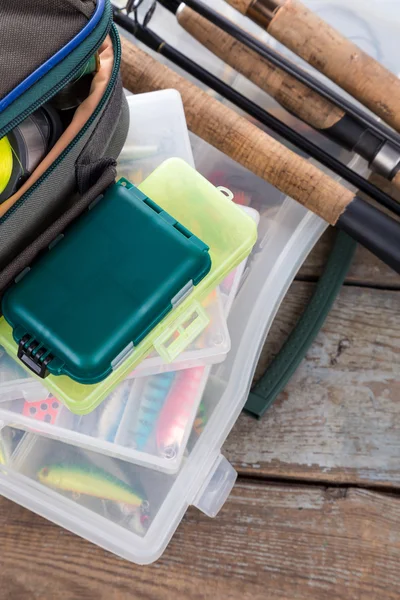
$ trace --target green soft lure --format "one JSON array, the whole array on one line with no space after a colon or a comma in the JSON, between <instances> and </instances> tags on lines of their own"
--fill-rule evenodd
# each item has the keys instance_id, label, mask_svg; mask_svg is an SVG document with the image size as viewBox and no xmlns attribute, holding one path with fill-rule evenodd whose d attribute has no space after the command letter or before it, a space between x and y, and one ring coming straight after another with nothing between
<instances>
[{"instance_id":1,"label":"green soft lure","mask_svg":"<svg viewBox=\"0 0 400 600\"><path fill-rule=\"evenodd\" d=\"M115 502L127 509L139 509L145 515L148 511L148 503L143 493L140 489L135 490L124 482L104 471L95 467L87 467L71 466L59 464L55 464L42 467L38 472L38 478L41 483L53 488L71 493L78 496L83 495Z\"/></svg>"}]
</instances>

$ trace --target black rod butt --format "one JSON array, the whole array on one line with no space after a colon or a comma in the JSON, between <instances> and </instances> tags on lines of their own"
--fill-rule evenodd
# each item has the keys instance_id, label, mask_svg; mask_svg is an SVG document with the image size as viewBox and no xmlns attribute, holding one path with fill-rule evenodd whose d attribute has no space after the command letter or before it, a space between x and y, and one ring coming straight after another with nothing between
<instances>
[{"instance_id":1,"label":"black rod butt","mask_svg":"<svg viewBox=\"0 0 400 600\"><path fill-rule=\"evenodd\" d=\"M158 3L167 9L174 14L176 14L182 2L178 0L158 0Z\"/></svg>"},{"instance_id":2,"label":"black rod butt","mask_svg":"<svg viewBox=\"0 0 400 600\"><path fill-rule=\"evenodd\" d=\"M355 197L341 216L337 224L338 228L344 231L369 250L398 273L400 273L400 222L390 217L361 198Z\"/></svg>"}]
</instances>

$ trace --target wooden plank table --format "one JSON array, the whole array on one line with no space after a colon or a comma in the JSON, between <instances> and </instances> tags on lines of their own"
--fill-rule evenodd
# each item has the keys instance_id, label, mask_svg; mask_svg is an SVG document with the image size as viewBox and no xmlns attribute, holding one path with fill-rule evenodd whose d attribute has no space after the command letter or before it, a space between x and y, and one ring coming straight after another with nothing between
<instances>
[{"instance_id":1,"label":"wooden plank table","mask_svg":"<svg viewBox=\"0 0 400 600\"><path fill-rule=\"evenodd\" d=\"M243 414L225 444L224 453L239 471L239 479L228 502L214 521L191 508L162 559L151 567L137 567L108 553L4 499L0 500L0 599L134 599L293 600L347 599L368 600L400 599L400 279L365 251L360 250L345 285L320 335L287 388L260 423ZM331 242L329 232L311 255L288 294L265 347L258 373L278 350L311 293Z\"/></svg>"}]
</instances>

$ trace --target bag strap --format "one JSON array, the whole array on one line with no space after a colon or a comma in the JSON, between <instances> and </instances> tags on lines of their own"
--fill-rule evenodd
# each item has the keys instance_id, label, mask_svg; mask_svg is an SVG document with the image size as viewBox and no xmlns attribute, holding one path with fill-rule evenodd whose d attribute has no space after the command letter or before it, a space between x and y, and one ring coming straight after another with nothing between
<instances>
[{"instance_id":1,"label":"bag strap","mask_svg":"<svg viewBox=\"0 0 400 600\"><path fill-rule=\"evenodd\" d=\"M334 246L323 273L318 283L312 299L279 353L273 360L263 376L250 393L244 411L257 418L261 418L287 384L305 356L320 330L341 288L347 274L357 246L356 242L346 234L342 232L338 232Z\"/></svg>"}]
</instances>

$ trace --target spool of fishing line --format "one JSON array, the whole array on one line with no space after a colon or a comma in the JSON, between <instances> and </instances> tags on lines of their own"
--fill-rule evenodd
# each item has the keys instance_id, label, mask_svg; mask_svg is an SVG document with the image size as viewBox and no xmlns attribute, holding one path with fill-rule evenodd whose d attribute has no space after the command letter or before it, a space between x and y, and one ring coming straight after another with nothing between
<instances>
[{"instance_id":1,"label":"spool of fishing line","mask_svg":"<svg viewBox=\"0 0 400 600\"><path fill-rule=\"evenodd\" d=\"M10 180L12 175L13 165L13 158L12 149L7 137L0 140L0 194L2 194L6 188Z\"/></svg>"},{"instance_id":2,"label":"spool of fishing line","mask_svg":"<svg viewBox=\"0 0 400 600\"><path fill-rule=\"evenodd\" d=\"M100 69L100 58L97 52L84 66L73 80L64 87L51 101L52 105L59 111L70 111L74 110L88 97L93 79L94 74Z\"/></svg>"},{"instance_id":3,"label":"spool of fishing line","mask_svg":"<svg viewBox=\"0 0 400 600\"><path fill-rule=\"evenodd\" d=\"M0 140L0 204L6 200L16 192L32 173L50 150L61 135L63 130L60 118L57 113L52 107L45 105L26 119L6 136Z\"/></svg>"}]
</instances>

